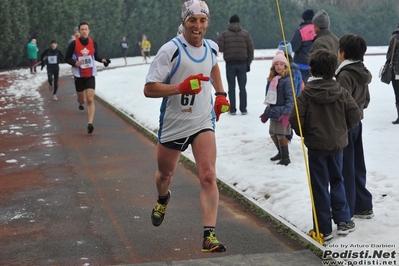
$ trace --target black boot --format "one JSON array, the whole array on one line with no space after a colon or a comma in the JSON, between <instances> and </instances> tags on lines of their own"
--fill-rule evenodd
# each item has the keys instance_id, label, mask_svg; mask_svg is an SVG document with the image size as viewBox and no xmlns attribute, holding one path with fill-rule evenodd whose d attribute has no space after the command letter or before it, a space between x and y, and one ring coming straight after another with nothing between
<instances>
[{"instance_id":1,"label":"black boot","mask_svg":"<svg viewBox=\"0 0 399 266\"><path fill-rule=\"evenodd\" d=\"M274 156L269 159L272 161L282 160L281 159L281 155L279 143L277 139L274 139L272 136L272 139L278 151L278 153Z\"/></svg>"},{"instance_id":2,"label":"black boot","mask_svg":"<svg viewBox=\"0 0 399 266\"><path fill-rule=\"evenodd\" d=\"M399 124L399 104L397 103L396 105L398 116L396 120L391 122L394 124Z\"/></svg>"},{"instance_id":3,"label":"black boot","mask_svg":"<svg viewBox=\"0 0 399 266\"><path fill-rule=\"evenodd\" d=\"M289 155L288 145L286 146L282 146L280 147L282 156L281 160L276 164L281 165L287 166L290 162Z\"/></svg>"}]
</instances>

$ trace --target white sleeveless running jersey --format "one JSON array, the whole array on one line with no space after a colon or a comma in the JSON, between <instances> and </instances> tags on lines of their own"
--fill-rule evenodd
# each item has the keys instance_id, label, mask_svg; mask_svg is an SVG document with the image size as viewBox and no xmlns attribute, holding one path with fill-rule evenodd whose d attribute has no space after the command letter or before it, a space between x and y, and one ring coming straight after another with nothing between
<instances>
[{"instance_id":1,"label":"white sleeveless running jersey","mask_svg":"<svg viewBox=\"0 0 399 266\"><path fill-rule=\"evenodd\" d=\"M160 110L158 141L162 143L188 137L204 129L215 129L215 114L213 108L213 89L210 81L201 81L202 91L195 95L188 95L180 94L163 98ZM150 66L146 79L146 83L151 82L159 82L169 84L179 84L191 75L195 75L201 73L205 76L211 77L211 71L216 62L216 56L212 51L212 47L218 54L218 47L216 43L210 40L204 40L202 47L196 47L189 45L182 34L176 37L161 47ZM173 55L177 50L179 55L172 60Z\"/></svg>"}]
</instances>

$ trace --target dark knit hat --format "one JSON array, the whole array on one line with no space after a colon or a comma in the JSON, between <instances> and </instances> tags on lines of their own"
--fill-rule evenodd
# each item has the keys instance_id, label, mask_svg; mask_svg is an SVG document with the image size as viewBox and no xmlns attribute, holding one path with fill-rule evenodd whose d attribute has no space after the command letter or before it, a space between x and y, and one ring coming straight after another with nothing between
<instances>
[{"instance_id":1,"label":"dark knit hat","mask_svg":"<svg viewBox=\"0 0 399 266\"><path fill-rule=\"evenodd\" d=\"M236 15L231 16L230 21L229 19L229 23L230 23L240 22L240 20L238 16L239 15L234 14Z\"/></svg>"},{"instance_id":2,"label":"dark knit hat","mask_svg":"<svg viewBox=\"0 0 399 266\"><path fill-rule=\"evenodd\" d=\"M306 9L302 14L302 18L304 21L311 20L312 20L314 16L314 12L313 9Z\"/></svg>"},{"instance_id":3,"label":"dark knit hat","mask_svg":"<svg viewBox=\"0 0 399 266\"><path fill-rule=\"evenodd\" d=\"M321 28L321 29L325 29L329 28L330 24L330 20L328 15L327 12L323 9L319 11L318 11L314 17L313 16L312 22L315 26Z\"/></svg>"}]
</instances>

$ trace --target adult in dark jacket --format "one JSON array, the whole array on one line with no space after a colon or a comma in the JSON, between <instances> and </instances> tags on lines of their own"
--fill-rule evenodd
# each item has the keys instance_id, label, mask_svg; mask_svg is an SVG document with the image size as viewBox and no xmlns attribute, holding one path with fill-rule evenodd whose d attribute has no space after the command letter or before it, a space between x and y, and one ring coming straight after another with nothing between
<instances>
[{"instance_id":1,"label":"adult in dark jacket","mask_svg":"<svg viewBox=\"0 0 399 266\"><path fill-rule=\"evenodd\" d=\"M356 127L348 131L348 145L344 148L343 155L343 175L345 183L346 195L351 214L351 217L363 218L368 219L374 217L372 199L372 194L366 189L366 167L364 157L362 134L362 124L361 120ZM369 70L363 64L364 55L367 49L366 41L360 36L352 34L346 34L339 39L339 60L342 62L336 71L336 79L339 84L349 92L356 102L360 111L360 118L363 119L363 109L367 108L370 101L370 95L368 85L371 82L372 76Z\"/></svg>"},{"instance_id":2,"label":"adult in dark jacket","mask_svg":"<svg viewBox=\"0 0 399 266\"><path fill-rule=\"evenodd\" d=\"M52 89L53 82L54 80L53 99L54 100L58 100L57 96L56 95L58 89L59 69L59 63L63 63L64 61L64 56L61 51L57 48L57 44L56 40L51 40L50 47L43 51L41 55L41 69L43 69L45 65L46 67L47 65L47 73L50 92Z\"/></svg>"},{"instance_id":3,"label":"adult in dark jacket","mask_svg":"<svg viewBox=\"0 0 399 266\"><path fill-rule=\"evenodd\" d=\"M316 50L321 49L325 49L332 52L338 56L339 40L337 36L332 33L329 28L330 26L330 20L328 15L326 11L322 9L313 17L312 21L316 35L314 39L312 47L310 51L311 53Z\"/></svg>"},{"instance_id":4,"label":"adult in dark jacket","mask_svg":"<svg viewBox=\"0 0 399 266\"><path fill-rule=\"evenodd\" d=\"M397 111L397 119L391 123L395 124L399 124L399 79L396 78L397 75L399 75L399 23L396 30L392 32L392 34L386 56L386 60L389 61L391 57L393 49L394 49L393 64L394 73L392 75L392 85L394 90L395 98L395 103ZM395 42L395 38L396 40L396 45ZM394 47L394 43L395 45L395 49Z\"/></svg>"},{"instance_id":5,"label":"adult in dark jacket","mask_svg":"<svg viewBox=\"0 0 399 266\"><path fill-rule=\"evenodd\" d=\"M239 22L240 20L237 15L233 15L230 19L228 29L221 34L218 40L219 51L223 53L223 57L226 63L226 76L228 84L228 92L230 103L230 115L236 115L236 102L235 81L237 76L238 85L240 90L239 95L240 99L239 108L243 115L247 115L247 94L246 89L247 77L246 73L250 71L250 66L254 57L254 48L252 38L248 31L243 29Z\"/></svg>"},{"instance_id":6,"label":"adult in dark jacket","mask_svg":"<svg viewBox=\"0 0 399 266\"><path fill-rule=\"evenodd\" d=\"M314 37L316 36L312 22L314 15L314 11L311 9L306 9L302 14L302 21L299 26L299 28L295 30L290 42L292 46L292 51L294 52L294 56L293 60L299 67L302 75L302 79L306 85L309 75L310 77L308 62L308 57L311 48L313 44Z\"/></svg>"}]
</instances>

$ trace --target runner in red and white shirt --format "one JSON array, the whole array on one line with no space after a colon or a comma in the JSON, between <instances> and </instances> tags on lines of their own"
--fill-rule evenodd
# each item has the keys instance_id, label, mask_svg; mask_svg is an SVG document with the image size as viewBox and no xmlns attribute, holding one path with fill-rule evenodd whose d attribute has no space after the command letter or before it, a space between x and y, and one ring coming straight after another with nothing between
<instances>
[{"instance_id":1,"label":"runner in red and white shirt","mask_svg":"<svg viewBox=\"0 0 399 266\"><path fill-rule=\"evenodd\" d=\"M93 39L89 37L90 30L88 21L82 21L79 25L79 29L80 37L71 42L68 47L66 53L65 62L69 64L73 67L73 73L75 82L75 86L78 98L79 106L79 110L84 110L83 104L87 101L88 125L87 130L90 135L94 131L93 123L95 108L94 102L95 88L95 76L97 72L95 61L102 63L106 66L110 63L110 59L101 58L98 54L98 48L97 44Z\"/></svg>"}]
</instances>

